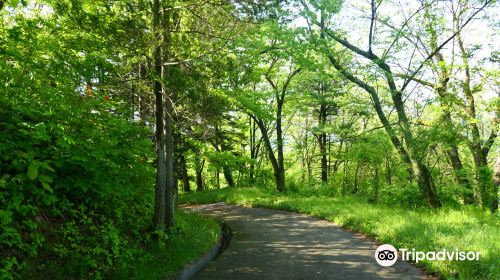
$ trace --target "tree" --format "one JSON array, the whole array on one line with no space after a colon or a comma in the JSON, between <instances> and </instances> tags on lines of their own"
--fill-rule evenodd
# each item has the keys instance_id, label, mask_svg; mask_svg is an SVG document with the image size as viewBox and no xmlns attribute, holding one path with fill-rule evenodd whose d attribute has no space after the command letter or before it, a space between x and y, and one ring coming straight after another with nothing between
<instances>
[{"instance_id":1,"label":"tree","mask_svg":"<svg viewBox=\"0 0 500 280\"><path fill-rule=\"evenodd\" d=\"M374 25L378 10L381 3L373 0L370 5L371 9L370 25L368 37L368 50L364 50L348 41L343 34L327 26L331 21L331 16L338 11L338 6L334 8L308 4L301 2L305 10L304 14L309 24L310 35L315 42L318 49L322 49L334 67L349 80L363 89L370 95L377 114L393 144L406 164L411 174L416 178L421 191L430 207L437 207L441 206L429 167L424 163L425 150L419 149L416 138L411 128L411 122L408 116L403 96L405 91L412 80L433 57L448 43L457 36L458 32L454 33L441 44L430 51L429 55L425 56L419 64L410 71L407 78L402 81L401 86L397 87L396 78L391 66L387 61L390 57L388 55L399 37L394 38L389 46L382 50L380 56L376 54L376 47L374 43L376 36ZM370 84L357 76L344 65L342 61L332 50L331 45L332 41L350 51L353 55L361 57L370 61L370 66L375 67L383 80L385 89L389 92L393 108L397 112L398 126L394 128L383 109L380 97L379 88L380 84ZM492 1L486 1L459 26L461 31L481 10ZM413 15L418 14L424 8L420 6ZM404 144L398 137L399 132L403 138ZM403 24L402 30L409 20L407 19ZM318 27L319 31L314 31L312 27Z\"/></svg>"},{"instance_id":2,"label":"tree","mask_svg":"<svg viewBox=\"0 0 500 280\"><path fill-rule=\"evenodd\" d=\"M466 50L462 33L462 27L466 19L465 15L472 7L468 1L459 2L457 7L453 11L453 20L455 24L455 31L457 35L457 42L460 52L460 56L462 60L464 75L463 81L461 82L463 92L466 98L466 111L469 117L469 128L471 132L472 138L469 144L469 147L473 155L476 171L476 175L481 195L481 201L484 208L489 208L493 211L498 206L495 206L497 193L493 191L492 172L488 165L487 158L490 150L497 136L497 124L493 125L489 138L483 142L477 122L476 103L473 93L481 87L473 87L471 79L471 70L469 62L470 52Z\"/></svg>"},{"instance_id":3,"label":"tree","mask_svg":"<svg viewBox=\"0 0 500 280\"><path fill-rule=\"evenodd\" d=\"M154 50L154 65L152 74L153 78L153 89L155 98L156 112L155 114L156 118L156 145L157 157L156 161L157 167L157 171L155 195L155 203L153 221L155 228L161 228L165 226L167 215L166 211L167 205L166 197L167 187L167 167L166 163L167 157L166 150L166 138L164 110L164 106L165 94L162 88L162 83L160 78L163 73L162 68L162 51L160 42L156 42ZM154 0L152 8L153 22L153 33L157 39L159 38L161 30L161 19L160 0Z\"/></svg>"},{"instance_id":4,"label":"tree","mask_svg":"<svg viewBox=\"0 0 500 280\"><path fill-rule=\"evenodd\" d=\"M276 101L276 109L275 118L277 157L275 156L271 142L269 128L265 125L264 120L252 114L252 116L259 127L268 152L269 159L273 167L277 190L281 192L285 190L285 178L284 155L283 130L282 126L283 116L283 108L287 91L291 81L302 69L301 67L291 68L285 77L280 88L278 81L273 81L271 74L279 59L275 58L272 58L271 64L264 75L267 81L271 87Z\"/></svg>"}]
</instances>

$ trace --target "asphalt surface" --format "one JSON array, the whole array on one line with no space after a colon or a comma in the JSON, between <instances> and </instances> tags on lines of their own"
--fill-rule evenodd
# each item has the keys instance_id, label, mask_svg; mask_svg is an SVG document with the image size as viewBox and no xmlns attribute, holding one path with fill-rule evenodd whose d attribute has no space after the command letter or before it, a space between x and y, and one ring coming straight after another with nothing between
<instances>
[{"instance_id":1,"label":"asphalt surface","mask_svg":"<svg viewBox=\"0 0 500 280\"><path fill-rule=\"evenodd\" d=\"M217 203L202 205L188 205L183 207L200 213L219 217L232 229L233 237L228 248L204 269L196 275L194 279L211 280L277 279L289 280L298 279L310 280L321 279L427 279L423 271L406 262L400 261L390 267L383 267L378 265L374 257L375 251L378 246L373 240L345 230L332 223L292 212L257 208L251 208Z\"/></svg>"}]
</instances>

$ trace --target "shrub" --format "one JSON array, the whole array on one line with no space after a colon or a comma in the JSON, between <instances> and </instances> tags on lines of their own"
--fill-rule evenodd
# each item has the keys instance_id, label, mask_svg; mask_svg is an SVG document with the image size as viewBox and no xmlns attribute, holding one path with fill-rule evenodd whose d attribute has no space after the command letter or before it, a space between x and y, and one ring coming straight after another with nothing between
<instances>
[{"instance_id":1,"label":"shrub","mask_svg":"<svg viewBox=\"0 0 500 280\"><path fill-rule=\"evenodd\" d=\"M81 278L83 274L90 278L100 278L104 272L110 270L118 258L124 254L128 236L139 236L142 227L148 224L151 196L145 194L152 193L154 175L151 163L153 148L146 129L106 111L99 98L84 98L74 95L44 96L43 102L35 96L30 100L13 97L9 99L5 96L0 97L0 220L2 230L0 236L0 278L9 279L29 274L36 275L43 269L45 277L50 277L50 273L63 263L68 263L68 273L63 278ZM41 246L47 243L55 246Z\"/></svg>"}]
</instances>

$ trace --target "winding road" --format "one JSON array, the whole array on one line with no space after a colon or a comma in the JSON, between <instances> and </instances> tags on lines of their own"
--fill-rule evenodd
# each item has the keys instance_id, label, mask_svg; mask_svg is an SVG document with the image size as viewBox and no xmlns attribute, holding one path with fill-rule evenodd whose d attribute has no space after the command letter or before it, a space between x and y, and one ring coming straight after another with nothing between
<instances>
[{"instance_id":1,"label":"winding road","mask_svg":"<svg viewBox=\"0 0 500 280\"><path fill-rule=\"evenodd\" d=\"M408 263L401 261L390 267L383 267L378 265L374 258L375 249L379 246L370 239L343 229L330 222L291 212L258 208L250 208L219 203L200 205L185 205L184 209L190 209L199 213L219 217L231 228L233 236L229 247L203 270L196 275L195 279L210 280L277 279L289 280L338 279L426 279L424 272Z\"/></svg>"}]
</instances>

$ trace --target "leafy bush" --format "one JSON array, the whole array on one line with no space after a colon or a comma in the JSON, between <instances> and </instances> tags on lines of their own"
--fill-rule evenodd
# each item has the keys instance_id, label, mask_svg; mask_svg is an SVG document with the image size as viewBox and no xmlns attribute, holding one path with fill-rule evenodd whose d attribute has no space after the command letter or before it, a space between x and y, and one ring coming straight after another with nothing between
<instances>
[{"instance_id":1,"label":"leafy bush","mask_svg":"<svg viewBox=\"0 0 500 280\"><path fill-rule=\"evenodd\" d=\"M391 188L382 188L380 191L380 197L381 203L386 205L393 206L398 206L398 207L414 209L420 207L426 207L423 197L416 184L409 184L400 187L399 189Z\"/></svg>"},{"instance_id":2,"label":"leafy bush","mask_svg":"<svg viewBox=\"0 0 500 280\"><path fill-rule=\"evenodd\" d=\"M44 277L56 276L67 278L101 278L103 273L111 269L116 260L125 254L130 239L140 238L141 227L148 225L152 200L154 173L151 163L153 149L148 130L105 110L106 106L113 106L96 97L84 98L73 94L69 95L36 96L23 95L25 99L14 96L0 96L0 221L2 230L0 236L0 278L9 279L28 275L39 275L43 269ZM57 272L63 263L68 264L66 272ZM55 246L43 246L46 242ZM56 273L68 273L63 276Z\"/></svg>"}]
</instances>

